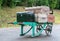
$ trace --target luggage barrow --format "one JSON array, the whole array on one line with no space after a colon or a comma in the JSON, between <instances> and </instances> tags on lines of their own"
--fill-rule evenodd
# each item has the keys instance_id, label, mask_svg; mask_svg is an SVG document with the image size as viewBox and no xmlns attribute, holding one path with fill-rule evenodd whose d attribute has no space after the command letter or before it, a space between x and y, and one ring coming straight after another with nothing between
<instances>
[{"instance_id":1,"label":"luggage barrow","mask_svg":"<svg viewBox=\"0 0 60 41\"><path fill-rule=\"evenodd\" d=\"M21 25L21 27L20 31L21 29L20 36L24 36L26 34L31 30L32 30L32 35L30 36L34 37L39 36L43 31L44 29L47 35L49 35L52 31L52 27L53 23L49 23L47 22L43 23L31 22L11 22L7 24L17 24ZM23 34L24 30L23 32L24 25L28 25L32 27L27 31L24 33ZM38 33L35 33L35 28L36 28L36 32ZM35 27L36 25L37 27Z\"/></svg>"}]
</instances>

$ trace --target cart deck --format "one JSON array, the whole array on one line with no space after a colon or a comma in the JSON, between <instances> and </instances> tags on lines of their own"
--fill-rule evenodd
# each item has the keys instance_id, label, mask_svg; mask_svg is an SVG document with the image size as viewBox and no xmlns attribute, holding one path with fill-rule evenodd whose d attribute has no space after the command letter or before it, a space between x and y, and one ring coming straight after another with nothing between
<instances>
[{"instance_id":1,"label":"cart deck","mask_svg":"<svg viewBox=\"0 0 60 41\"><path fill-rule=\"evenodd\" d=\"M49 22L42 23L30 22L19 22L21 23L16 22L12 22L8 24L15 24L16 25L17 24L21 26L21 30L20 28L21 31L20 36L24 36L26 34L31 30L32 30L32 35L30 36L34 37L39 36L43 31L44 29L45 31L48 24L53 24L51 23L47 23ZM23 30L25 25L28 25L32 27L27 31L28 32L23 33ZM39 32L35 33L35 28L37 27L34 27L38 25L42 27L40 29ZM44 26L42 26L42 25L43 25Z\"/></svg>"}]
</instances>

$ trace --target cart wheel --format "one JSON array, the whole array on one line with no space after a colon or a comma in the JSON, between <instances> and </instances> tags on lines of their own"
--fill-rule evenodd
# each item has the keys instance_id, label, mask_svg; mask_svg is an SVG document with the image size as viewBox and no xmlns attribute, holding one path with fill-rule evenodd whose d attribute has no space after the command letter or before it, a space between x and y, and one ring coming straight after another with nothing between
<instances>
[{"instance_id":1,"label":"cart wheel","mask_svg":"<svg viewBox=\"0 0 60 41\"><path fill-rule=\"evenodd\" d=\"M41 30L42 26L43 25L37 25L36 31L37 33Z\"/></svg>"},{"instance_id":2,"label":"cart wheel","mask_svg":"<svg viewBox=\"0 0 60 41\"><path fill-rule=\"evenodd\" d=\"M45 31L46 35L50 35L52 31L52 29L53 23L50 24L49 23L46 27L46 30Z\"/></svg>"}]
</instances>

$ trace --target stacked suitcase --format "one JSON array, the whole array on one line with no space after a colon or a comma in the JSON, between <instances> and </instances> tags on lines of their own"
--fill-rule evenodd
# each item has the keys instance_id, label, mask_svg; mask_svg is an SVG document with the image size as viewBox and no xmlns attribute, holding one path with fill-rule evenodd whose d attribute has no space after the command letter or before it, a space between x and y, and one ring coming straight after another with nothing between
<instances>
[{"instance_id":1,"label":"stacked suitcase","mask_svg":"<svg viewBox=\"0 0 60 41\"><path fill-rule=\"evenodd\" d=\"M35 21L40 23L41 22L52 22L53 24L54 20L54 15L52 14L50 14L50 8L47 6L39 6L35 7L29 7L24 9L27 11L35 12L34 13L35 17Z\"/></svg>"}]
</instances>

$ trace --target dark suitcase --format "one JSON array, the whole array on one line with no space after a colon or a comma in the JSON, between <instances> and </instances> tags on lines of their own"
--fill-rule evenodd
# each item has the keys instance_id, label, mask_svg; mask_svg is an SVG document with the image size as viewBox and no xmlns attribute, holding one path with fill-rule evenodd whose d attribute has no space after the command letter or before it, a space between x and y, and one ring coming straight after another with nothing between
<instances>
[{"instance_id":1,"label":"dark suitcase","mask_svg":"<svg viewBox=\"0 0 60 41\"><path fill-rule=\"evenodd\" d=\"M17 22L34 22L35 21L35 17L33 12L17 12Z\"/></svg>"}]
</instances>

